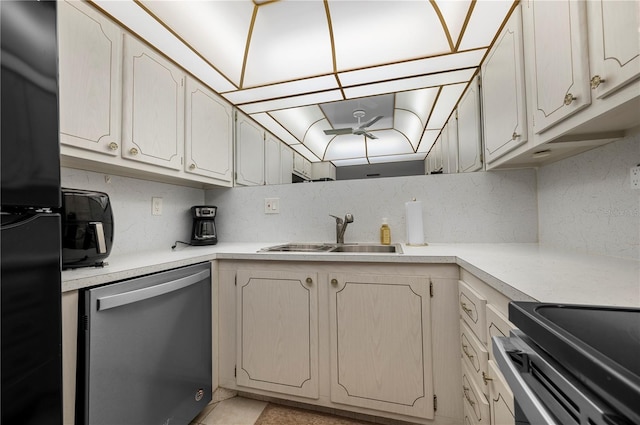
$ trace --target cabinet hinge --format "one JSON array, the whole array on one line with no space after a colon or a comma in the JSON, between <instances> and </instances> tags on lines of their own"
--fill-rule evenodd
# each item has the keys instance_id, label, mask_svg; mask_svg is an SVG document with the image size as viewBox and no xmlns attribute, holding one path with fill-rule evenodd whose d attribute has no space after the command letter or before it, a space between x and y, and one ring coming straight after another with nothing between
<instances>
[{"instance_id":1,"label":"cabinet hinge","mask_svg":"<svg viewBox=\"0 0 640 425\"><path fill-rule=\"evenodd\" d=\"M237 286L237 275L235 275L234 278L234 286Z\"/></svg>"},{"instance_id":2,"label":"cabinet hinge","mask_svg":"<svg viewBox=\"0 0 640 425\"><path fill-rule=\"evenodd\" d=\"M236 365L235 367L234 365L234 377L236 377L237 369Z\"/></svg>"},{"instance_id":3,"label":"cabinet hinge","mask_svg":"<svg viewBox=\"0 0 640 425\"><path fill-rule=\"evenodd\" d=\"M433 404L434 412L437 411L437 395L434 395L433 398Z\"/></svg>"},{"instance_id":4,"label":"cabinet hinge","mask_svg":"<svg viewBox=\"0 0 640 425\"><path fill-rule=\"evenodd\" d=\"M433 282L432 282L430 278L429 287L430 285L429 291L430 289L430 297L433 298L434 296Z\"/></svg>"}]
</instances>

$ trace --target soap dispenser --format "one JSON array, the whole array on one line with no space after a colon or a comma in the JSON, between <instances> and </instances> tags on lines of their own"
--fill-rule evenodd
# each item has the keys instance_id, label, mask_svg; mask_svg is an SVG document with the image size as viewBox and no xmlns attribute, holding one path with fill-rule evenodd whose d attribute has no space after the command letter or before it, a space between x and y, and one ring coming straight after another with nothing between
<instances>
[{"instance_id":1,"label":"soap dispenser","mask_svg":"<svg viewBox=\"0 0 640 425\"><path fill-rule=\"evenodd\" d=\"M380 243L383 245L390 245L391 241L391 233L390 228L387 222L387 218L383 218L382 220L382 224L380 230Z\"/></svg>"}]
</instances>

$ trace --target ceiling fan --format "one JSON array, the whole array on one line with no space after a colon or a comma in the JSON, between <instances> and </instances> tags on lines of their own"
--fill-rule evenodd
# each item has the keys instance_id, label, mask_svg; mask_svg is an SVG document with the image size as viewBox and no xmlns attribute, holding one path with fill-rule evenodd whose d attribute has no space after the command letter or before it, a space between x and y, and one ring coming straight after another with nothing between
<instances>
[{"instance_id":1,"label":"ceiling fan","mask_svg":"<svg viewBox=\"0 0 640 425\"><path fill-rule=\"evenodd\" d=\"M357 127L354 128L350 127L324 130L325 135L344 135L346 134L363 135L371 139L377 139L377 137L366 130L367 128L375 123L384 116L377 116L368 121L361 125L361 120L365 115L365 111L360 109L353 110L353 117L358 119Z\"/></svg>"}]
</instances>

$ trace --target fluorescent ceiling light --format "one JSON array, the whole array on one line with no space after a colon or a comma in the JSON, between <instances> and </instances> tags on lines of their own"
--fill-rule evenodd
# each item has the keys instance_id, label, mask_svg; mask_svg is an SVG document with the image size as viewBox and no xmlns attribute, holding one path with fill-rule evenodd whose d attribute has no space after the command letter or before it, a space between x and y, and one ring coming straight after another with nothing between
<instances>
[{"instance_id":1,"label":"fluorescent ceiling light","mask_svg":"<svg viewBox=\"0 0 640 425\"><path fill-rule=\"evenodd\" d=\"M263 0L210 1L198 0L166 1L140 0L91 0L95 5L199 79L278 138L312 161L323 158L339 165L380 161L411 157L414 153L405 154L409 148L419 156L429 150L468 85L476 74L497 33L516 4L516 0L380 0L376 1L340 0L277 1ZM364 137L351 134L328 137L323 131L338 126L355 128L357 122L350 104L344 108L343 117L326 117L319 105L360 99L365 113L364 122L378 115L384 116L369 129L378 139L365 141ZM393 96L391 112L374 113L378 95Z\"/></svg>"}]
</instances>

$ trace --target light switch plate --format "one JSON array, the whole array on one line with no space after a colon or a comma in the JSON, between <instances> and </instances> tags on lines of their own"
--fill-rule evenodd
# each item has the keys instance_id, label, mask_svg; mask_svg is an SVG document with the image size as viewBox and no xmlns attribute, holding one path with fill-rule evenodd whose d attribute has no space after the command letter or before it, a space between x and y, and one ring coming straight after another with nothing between
<instances>
[{"instance_id":1,"label":"light switch plate","mask_svg":"<svg viewBox=\"0 0 640 425\"><path fill-rule=\"evenodd\" d=\"M280 213L279 204L279 198L265 198L264 201L264 210L265 214L278 214Z\"/></svg>"},{"instance_id":2,"label":"light switch plate","mask_svg":"<svg viewBox=\"0 0 640 425\"><path fill-rule=\"evenodd\" d=\"M640 187L640 164L635 167L631 167L630 174L631 188L639 191Z\"/></svg>"},{"instance_id":3,"label":"light switch plate","mask_svg":"<svg viewBox=\"0 0 640 425\"><path fill-rule=\"evenodd\" d=\"M152 197L152 215L158 216L162 215L162 198L160 197Z\"/></svg>"}]
</instances>

